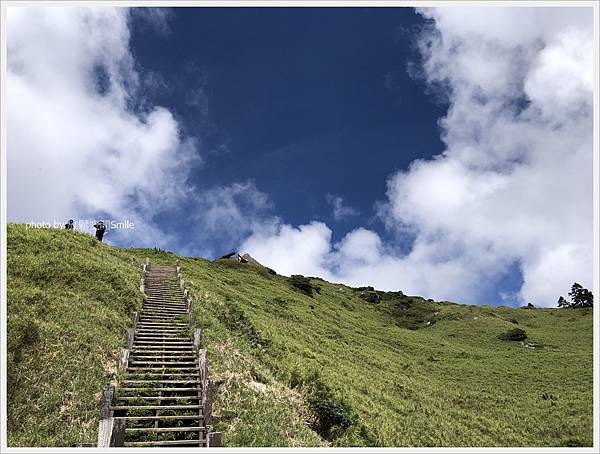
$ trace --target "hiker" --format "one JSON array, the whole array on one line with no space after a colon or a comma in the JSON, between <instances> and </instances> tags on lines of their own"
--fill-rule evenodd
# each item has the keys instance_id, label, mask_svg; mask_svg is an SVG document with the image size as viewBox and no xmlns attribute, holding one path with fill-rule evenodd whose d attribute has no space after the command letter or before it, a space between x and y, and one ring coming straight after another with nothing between
<instances>
[{"instance_id":1,"label":"hiker","mask_svg":"<svg viewBox=\"0 0 600 454\"><path fill-rule=\"evenodd\" d=\"M103 221L100 221L93 225L96 229L96 234L95 234L97 241L98 239L101 243L106 229L104 225Z\"/></svg>"},{"instance_id":2,"label":"hiker","mask_svg":"<svg viewBox=\"0 0 600 454\"><path fill-rule=\"evenodd\" d=\"M66 225L65 223L65 229L69 230L73 230L74 228L74 222L71 218Z\"/></svg>"}]
</instances>

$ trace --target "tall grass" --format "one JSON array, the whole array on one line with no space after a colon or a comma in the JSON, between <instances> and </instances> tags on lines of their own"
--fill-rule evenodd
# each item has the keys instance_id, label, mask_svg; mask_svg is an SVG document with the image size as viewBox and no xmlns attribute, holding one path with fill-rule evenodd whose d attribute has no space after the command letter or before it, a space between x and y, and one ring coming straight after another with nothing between
<instances>
[{"instance_id":1,"label":"tall grass","mask_svg":"<svg viewBox=\"0 0 600 454\"><path fill-rule=\"evenodd\" d=\"M215 424L227 446L592 446L592 311L584 309L543 309L527 310L434 302L396 292L380 293L366 301L364 289L354 290L344 285L309 279L316 291L310 296L299 291L288 278L272 274L262 267L228 262L212 263L198 258L181 258L182 270L193 297L197 325L202 328L214 390ZM155 249L120 249L101 244L84 234L53 230L25 230L24 226L8 225L8 430L10 446L72 446L96 441L98 392L104 383L118 380L116 366L132 311L140 306L139 265L146 256L155 264L174 264L178 256ZM500 340L498 336L517 327L527 332L527 342Z\"/></svg>"}]
</instances>

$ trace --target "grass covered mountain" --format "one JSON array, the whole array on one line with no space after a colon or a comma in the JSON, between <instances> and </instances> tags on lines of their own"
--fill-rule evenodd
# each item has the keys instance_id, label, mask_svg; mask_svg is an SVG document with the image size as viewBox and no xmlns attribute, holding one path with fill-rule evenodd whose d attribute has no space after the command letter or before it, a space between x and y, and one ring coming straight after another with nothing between
<instances>
[{"instance_id":1,"label":"grass covered mountain","mask_svg":"<svg viewBox=\"0 0 600 454\"><path fill-rule=\"evenodd\" d=\"M8 300L8 446L74 446L96 442L100 387L119 378L117 363L134 310L141 308L142 296L139 290L140 265L147 256L152 264L174 265L179 257L185 281L192 294L197 325L202 328L209 361L209 373L215 385L213 412L225 446L592 446L592 309L521 309L436 302L398 292L378 292L368 288L356 289L315 278L285 278L257 265L223 261L217 263L149 249L122 249L103 244L86 234L52 229L27 230L23 225L7 225ZM516 328L526 331L526 341L504 341L498 337Z\"/></svg>"}]
</instances>

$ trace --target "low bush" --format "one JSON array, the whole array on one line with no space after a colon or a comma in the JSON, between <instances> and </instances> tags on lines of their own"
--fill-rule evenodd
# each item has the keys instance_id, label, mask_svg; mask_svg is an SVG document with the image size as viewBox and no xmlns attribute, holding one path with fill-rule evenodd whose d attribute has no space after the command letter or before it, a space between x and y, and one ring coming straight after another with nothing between
<instances>
[{"instance_id":1,"label":"low bush","mask_svg":"<svg viewBox=\"0 0 600 454\"><path fill-rule=\"evenodd\" d=\"M289 284L294 288L307 295L312 297L314 288L311 283L310 279L302 275L291 275L288 279Z\"/></svg>"},{"instance_id":2,"label":"low bush","mask_svg":"<svg viewBox=\"0 0 600 454\"><path fill-rule=\"evenodd\" d=\"M353 423L354 419L350 406L342 399L334 395L333 390L323 383L318 372L313 372L304 382L308 392L308 397L307 401L311 410L314 414L316 418L313 424L313 429L323 437L328 440L333 440L339 436Z\"/></svg>"},{"instance_id":3,"label":"low bush","mask_svg":"<svg viewBox=\"0 0 600 454\"><path fill-rule=\"evenodd\" d=\"M370 286L365 286L363 287L358 287L352 288L353 290L357 292L370 291L375 291L374 287Z\"/></svg>"},{"instance_id":4,"label":"low bush","mask_svg":"<svg viewBox=\"0 0 600 454\"><path fill-rule=\"evenodd\" d=\"M307 375L303 375L296 369L291 372L289 383L291 388L302 388L306 397L309 407L315 418L312 424L312 428L324 439L331 441L343 435L346 430L355 422L356 418L351 409L350 405L341 398L335 395L332 389L323 382L318 371L313 371Z\"/></svg>"},{"instance_id":5,"label":"low bush","mask_svg":"<svg viewBox=\"0 0 600 454\"><path fill-rule=\"evenodd\" d=\"M381 299L378 293L374 291L364 291L359 294L359 298L360 298L370 303L377 304L381 301Z\"/></svg>"},{"instance_id":6,"label":"low bush","mask_svg":"<svg viewBox=\"0 0 600 454\"><path fill-rule=\"evenodd\" d=\"M279 297L274 297L276 298L272 298L269 302L269 304L272 304L280 306L286 306L288 302L288 301L284 299Z\"/></svg>"},{"instance_id":7,"label":"low bush","mask_svg":"<svg viewBox=\"0 0 600 454\"><path fill-rule=\"evenodd\" d=\"M515 328L499 335L498 338L502 340L509 341L522 341L526 339L527 339L527 335L525 331L521 329L517 328Z\"/></svg>"}]
</instances>

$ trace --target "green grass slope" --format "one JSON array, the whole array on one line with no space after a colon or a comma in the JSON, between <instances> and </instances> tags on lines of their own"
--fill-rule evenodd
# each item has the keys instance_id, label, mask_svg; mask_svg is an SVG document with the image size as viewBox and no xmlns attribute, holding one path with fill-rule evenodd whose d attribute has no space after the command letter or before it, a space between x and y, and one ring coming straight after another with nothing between
<instances>
[{"instance_id":1,"label":"green grass slope","mask_svg":"<svg viewBox=\"0 0 600 454\"><path fill-rule=\"evenodd\" d=\"M193 297L197 323L202 329L214 388L216 429L222 431L226 446L592 446L592 310L580 309L518 309L483 306L477 307L429 301L395 292L375 293L311 278L312 297L302 292L286 277L270 274L266 268L230 262L213 263L198 258L181 258L182 272ZM176 255L156 250L120 249L97 243L88 235L55 230L25 230L24 226L8 225L8 433L10 446L69 446L96 441L98 394L103 384L118 379L116 365L133 310L140 306L139 265L146 256L155 264L175 264ZM527 331L529 345L497 339L498 335L516 327Z\"/></svg>"}]
</instances>

